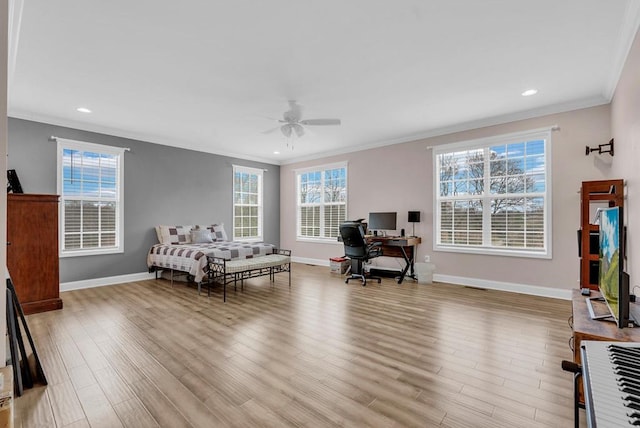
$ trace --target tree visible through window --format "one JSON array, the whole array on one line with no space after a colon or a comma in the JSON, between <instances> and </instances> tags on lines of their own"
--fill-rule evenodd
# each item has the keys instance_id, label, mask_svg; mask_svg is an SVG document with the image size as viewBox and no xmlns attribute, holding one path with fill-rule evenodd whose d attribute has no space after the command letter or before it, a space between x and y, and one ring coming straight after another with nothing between
<instances>
[{"instance_id":1,"label":"tree visible through window","mask_svg":"<svg viewBox=\"0 0 640 428\"><path fill-rule=\"evenodd\" d=\"M436 201L436 248L441 249L487 250L496 249L502 252L506 250L519 254L548 255L548 217L550 202L548 176L548 152L549 132L494 139L488 142L460 144L450 148L444 147L437 149L434 154L437 189Z\"/></svg>"},{"instance_id":2,"label":"tree visible through window","mask_svg":"<svg viewBox=\"0 0 640 428\"><path fill-rule=\"evenodd\" d=\"M233 235L234 239L241 239L258 240L262 239L262 232L263 212L262 208L263 188L263 170L248 167L234 166L234 185L233 189L234 211L234 220Z\"/></svg>"},{"instance_id":3,"label":"tree visible through window","mask_svg":"<svg viewBox=\"0 0 640 428\"><path fill-rule=\"evenodd\" d=\"M122 159L124 149L63 139L58 139L58 187L61 199L60 209L61 255L79 255L122 252L122 203L120 190L122 183Z\"/></svg>"},{"instance_id":4,"label":"tree visible through window","mask_svg":"<svg viewBox=\"0 0 640 428\"><path fill-rule=\"evenodd\" d=\"M297 173L298 205L298 221L297 236L303 238L315 238L319 239L330 238L336 239L339 234L339 226L346 218L347 184L347 166L329 166Z\"/></svg>"}]
</instances>

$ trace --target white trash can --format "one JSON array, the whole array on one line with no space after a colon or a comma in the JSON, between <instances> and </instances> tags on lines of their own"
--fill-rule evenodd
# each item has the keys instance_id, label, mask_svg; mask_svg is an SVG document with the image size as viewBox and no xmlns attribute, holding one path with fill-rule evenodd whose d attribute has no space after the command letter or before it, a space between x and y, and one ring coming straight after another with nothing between
<instances>
[{"instance_id":1,"label":"white trash can","mask_svg":"<svg viewBox=\"0 0 640 428\"><path fill-rule=\"evenodd\" d=\"M435 265L432 263L425 263L419 262L415 264L415 269L418 279L418 283L423 284L431 284L433 281L433 273L435 270Z\"/></svg>"}]
</instances>

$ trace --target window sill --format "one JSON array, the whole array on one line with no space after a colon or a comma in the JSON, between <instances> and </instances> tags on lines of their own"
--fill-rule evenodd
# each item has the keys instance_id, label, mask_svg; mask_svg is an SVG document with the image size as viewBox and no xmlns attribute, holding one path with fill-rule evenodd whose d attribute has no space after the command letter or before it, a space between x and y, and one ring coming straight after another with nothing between
<instances>
[{"instance_id":1,"label":"window sill","mask_svg":"<svg viewBox=\"0 0 640 428\"><path fill-rule=\"evenodd\" d=\"M332 244L343 245L343 243L338 241L337 238L315 238L301 237L297 237L296 240L298 242L315 243L328 244Z\"/></svg>"},{"instance_id":2,"label":"window sill","mask_svg":"<svg viewBox=\"0 0 640 428\"><path fill-rule=\"evenodd\" d=\"M60 258L77 257L85 256L104 255L124 253L124 248L118 248L114 249L98 249L88 250L66 251L61 250L59 256Z\"/></svg>"},{"instance_id":3,"label":"window sill","mask_svg":"<svg viewBox=\"0 0 640 428\"><path fill-rule=\"evenodd\" d=\"M246 242L264 242L264 241L263 237L233 237L233 241Z\"/></svg>"},{"instance_id":4,"label":"window sill","mask_svg":"<svg viewBox=\"0 0 640 428\"><path fill-rule=\"evenodd\" d=\"M544 251L519 250L511 249L494 248L484 247L464 247L440 245L434 245L434 251L460 253L484 255L496 256L528 258L547 259L552 259L552 255L550 250Z\"/></svg>"}]
</instances>

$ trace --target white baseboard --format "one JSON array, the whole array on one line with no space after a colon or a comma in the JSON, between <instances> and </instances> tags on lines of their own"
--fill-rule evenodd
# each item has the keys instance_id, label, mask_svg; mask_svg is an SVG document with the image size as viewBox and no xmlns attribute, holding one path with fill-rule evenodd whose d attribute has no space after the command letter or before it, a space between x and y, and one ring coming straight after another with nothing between
<instances>
[{"instance_id":1,"label":"white baseboard","mask_svg":"<svg viewBox=\"0 0 640 428\"><path fill-rule=\"evenodd\" d=\"M433 280L438 282L461 285L487 289L504 291L536 296L554 298L566 300L571 300L572 296L572 289L561 289L532 285L504 282L448 275L438 274L433 274Z\"/></svg>"},{"instance_id":2,"label":"white baseboard","mask_svg":"<svg viewBox=\"0 0 640 428\"><path fill-rule=\"evenodd\" d=\"M291 260L294 262L298 263L314 265L323 266L330 266L329 260L319 259L305 258L292 256Z\"/></svg>"},{"instance_id":3,"label":"white baseboard","mask_svg":"<svg viewBox=\"0 0 640 428\"><path fill-rule=\"evenodd\" d=\"M90 288L124 283L144 280L155 279L155 273L151 273L143 272L144 273L139 273L92 279L77 281L62 283L60 285L60 291L67 291Z\"/></svg>"},{"instance_id":4,"label":"white baseboard","mask_svg":"<svg viewBox=\"0 0 640 428\"><path fill-rule=\"evenodd\" d=\"M439 274L433 274L433 280L437 282L453 284L488 289L504 291L537 296L555 298L566 300L571 300L572 293L570 289L560 289L531 285L480 279ZM93 279L62 283L60 285L60 291L67 291L97 287L151 279L155 279L155 273L150 273L144 272L140 273ZM296 257L292 257L292 262L329 267L329 260Z\"/></svg>"}]
</instances>

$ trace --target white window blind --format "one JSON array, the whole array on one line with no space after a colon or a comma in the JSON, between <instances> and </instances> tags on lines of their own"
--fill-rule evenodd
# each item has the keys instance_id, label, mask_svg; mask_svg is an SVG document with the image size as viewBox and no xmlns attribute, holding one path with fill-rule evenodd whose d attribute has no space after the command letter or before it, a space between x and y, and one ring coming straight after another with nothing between
<instances>
[{"instance_id":1,"label":"white window blind","mask_svg":"<svg viewBox=\"0 0 640 428\"><path fill-rule=\"evenodd\" d=\"M58 152L58 192L60 196L60 256L71 256L123 252L123 215L122 191L123 171L123 154L126 149L78 141L57 138Z\"/></svg>"},{"instance_id":2,"label":"white window blind","mask_svg":"<svg viewBox=\"0 0 640 428\"><path fill-rule=\"evenodd\" d=\"M434 149L435 214L434 221L434 248L438 250L537 257L550 257L551 198L550 163L550 130L540 130L442 146Z\"/></svg>"},{"instance_id":3,"label":"white window blind","mask_svg":"<svg viewBox=\"0 0 640 428\"><path fill-rule=\"evenodd\" d=\"M263 170L254 168L233 165L233 191L234 211L233 215L234 219L233 236L233 240L263 240L262 228L263 220Z\"/></svg>"},{"instance_id":4,"label":"white window blind","mask_svg":"<svg viewBox=\"0 0 640 428\"><path fill-rule=\"evenodd\" d=\"M302 239L335 240L339 234L339 225L346 220L347 188L347 168L345 164L323 166L296 172L297 192L297 236Z\"/></svg>"}]
</instances>

